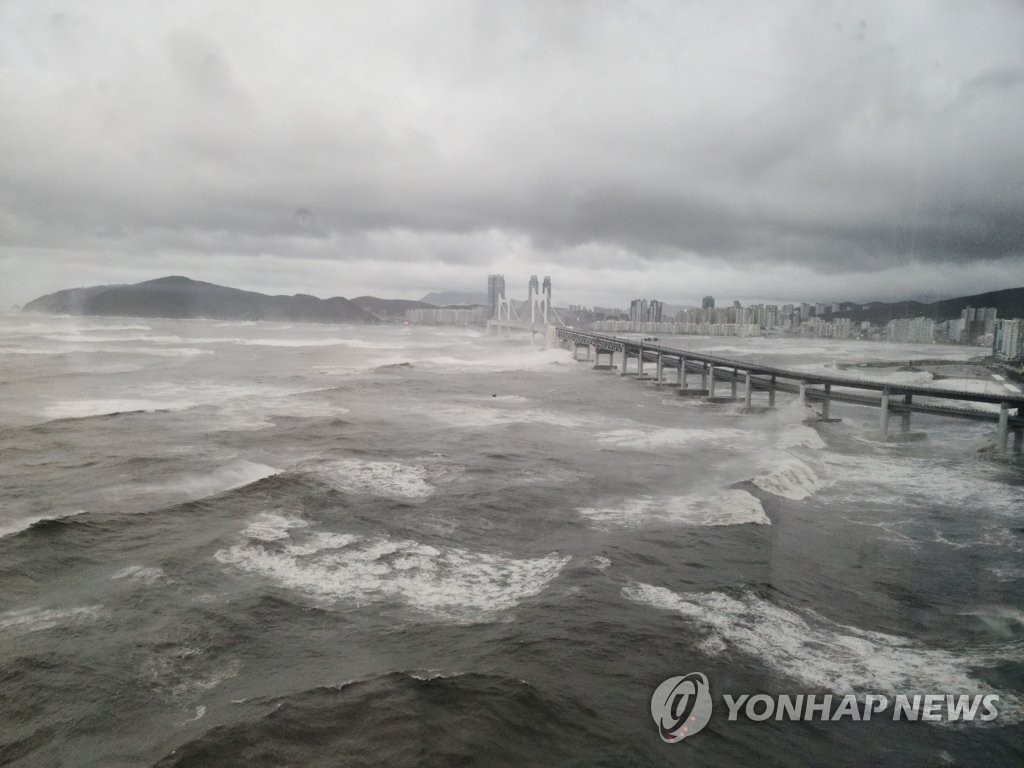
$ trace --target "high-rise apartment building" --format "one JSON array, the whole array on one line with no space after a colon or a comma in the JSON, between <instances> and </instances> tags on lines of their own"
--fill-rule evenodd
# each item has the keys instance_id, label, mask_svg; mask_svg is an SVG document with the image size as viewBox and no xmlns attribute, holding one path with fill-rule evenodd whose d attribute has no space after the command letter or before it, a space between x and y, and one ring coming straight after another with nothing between
<instances>
[{"instance_id":1,"label":"high-rise apartment building","mask_svg":"<svg viewBox=\"0 0 1024 768\"><path fill-rule=\"evenodd\" d=\"M502 274L488 275L488 305L490 309L490 318L497 318L499 299L505 297L505 280Z\"/></svg>"}]
</instances>

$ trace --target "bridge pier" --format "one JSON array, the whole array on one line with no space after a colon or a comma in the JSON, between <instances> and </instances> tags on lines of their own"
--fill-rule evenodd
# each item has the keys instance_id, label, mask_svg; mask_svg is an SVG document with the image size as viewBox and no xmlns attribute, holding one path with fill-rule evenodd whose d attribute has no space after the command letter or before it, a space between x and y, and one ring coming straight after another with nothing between
<instances>
[{"instance_id":1,"label":"bridge pier","mask_svg":"<svg viewBox=\"0 0 1024 768\"><path fill-rule=\"evenodd\" d=\"M770 378L769 395L769 407L774 407L776 399L776 376L772 375Z\"/></svg>"},{"instance_id":2,"label":"bridge pier","mask_svg":"<svg viewBox=\"0 0 1024 768\"><path fill-rule=\"evenodd\" d=\"M679 383L679 376L678 369L671 356L666 355L662 361L662 374L657 383L657 387L668 386L678 389ZM667 380L666 370L676 370L677 374L671 382Z\"/></svg>"},{"instance_id":3,"label":"bridge pier","mask_svg":"<svg viewBox=\"0 0 1024 768\"><path fill-rule=\"evenodd\" d=\"M745 376L745 407L749 410L752 406L752 379L750 371L748 370Z\"/></svg>"},{"instance_id":4,"label":"bridge pier","mask_svg":"<svg viewBox=\"0 0 1024 768\"><path fill-rule=\"evenodd\" d=\"M679 387L677 392L680 396L693 397L699 396L704 397L709 396L707 373L707 364L702 362L701 365L701 387L698 389L689 389L687 381L686 358L681 356L680 361Z\"/></svg>"},{"instance_id":5,"label":"bridge pier","mask_svg":"<svg viewBox=\"0 0 1024 768\"><path fill-rule=\"evenodd\" d=\"M594 369L601 370L610 370L614 369L614 352L611 350L604 350L595 347L595 362ZM602 364L601 359L603 355L607 355L607 363Z\"/></svg>"},{"instance_id":6,"label":"bridge pier","mask_svg":"<svg viewBox=\"0 0 1024 768\"><path fill-rule=\"evenodd\" d=\"M624 348L622 351L622 355L621 366L619 376L626 376L627 372L629 357L627 350Z\"/></svg>"},{"instance_id":7,"label":"bridge pier","mask_svg":"<svg viewBox=\"0 0 1024 768\"><path fill-rule=\"evenodd\" d=\"M911 418L911 411L909 407L912 403L912 393L907 393L904 398L904 403L908 406L907 410L901 413L901 427L900 429L901 433L906 434L910 432Z\"/></svg>"},{"instance_id":8,"label":"bridge pier","mask_svg":"<svg viewBox=\"0 0 1024 768\"><path fill-rule=\"evenodd\" d=\"M717 368L711 364L709 386L705 400L706 402L719 403L735 402L739 399L737 396L737 385L738 371L735 371L731 379L730 395L722 397L716 396L715 390L716 386L716 370L723 371L729 370L724 368Z\"/></svg>"},{"instance_id":9,"label":"bridge pier","mask_svg":"<svg viewBox=\"0 0 1024 768\"><path fill-rule=\"evenodd\" d=\"M1021 455L1024 442L1024 430L1019 429L1015 429L1013 433L1014 434L1012 451L1014 455Z\"/></svg>"},{"instance_id":10,"label":"bridge pier","mask_svg":"<svg viewBox=\"0 0 1024 768\"><path fill-rule=\"evenodd\" d=\"M802 379L799 383L799 389L798 402L802 405L806 405L807 401L806 393L807 387L807 382Z\"/></svg>"},{"instance_id":11,"label":"bridge pier","mask_svg":"<svg viewBox=\"0 0 1024 768\"><path fill-rule=\"evenodd\" d=\"M662 354L659 352L656 359L656 373L655 378L656 384L660 386L662 382L663 376L663 361Z\"/></svg>"},{"instance_id":12,"label":"bridge pier","mask_svg":"<svg viewBox=\"0 0 1024 768\"><path fill-rule=\"evenodd\" d=\"M831 417L831 403L832 399L831 394L831 383L826 382L823 389L824 393L822 408L822 413L819 419L820 422L828 422L832 423L841 421L841 419Z\"/></svg>"},{"instance_id":13,"label":"bridge pier","mask_svg":"<svg viewBox=\"0 0 1024 768\"><path fill-rule=\"evenodd\" d=\"M1000 406L996 446L999 453L1004 455L1007 451L1008 445L1008 431L1009 409L1009 404L1003 401Z\"/></svg>"},{"instance_id":14,"label":"bridge pier","mask_svg":"<svg viewBox=\"0 0 1024 768\"><path fill-rule=\"evenodd\" d=\"M883 438L887 438L888 434L889 408L889 387L884 387L881 397L880 404L880 431Z\"/></svg>"}]
</instances>

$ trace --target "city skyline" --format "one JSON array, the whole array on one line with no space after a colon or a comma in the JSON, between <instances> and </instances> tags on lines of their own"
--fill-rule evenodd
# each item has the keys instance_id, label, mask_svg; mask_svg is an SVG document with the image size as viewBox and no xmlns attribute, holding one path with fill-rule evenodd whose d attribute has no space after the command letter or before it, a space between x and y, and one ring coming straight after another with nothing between
<instances>
[{"instance_id":1,"label":"city skyline","mask_svg":"<svg viewBox=\"0 0 1024 768\"><path fill-rule=\"evenodd\" d=\"M686 304L708 293L748 301L887 300L968 294L1024 283L1024 161L1013 126L1024 124L1024 67L1019 44L1024 6L1009 2L831 6L804 2L716 4L525 3L469 5L443 0L424 4L300 2L283 14L268 2L142 4L12 0L0 9L1 159L5 187L0 203L0 307L69 286L136 282L174 273L271 293L418 298L438 286L477 291L476 273L557 274L564 301L603 305L655 294Z\"/></svg>"}]
</instances>

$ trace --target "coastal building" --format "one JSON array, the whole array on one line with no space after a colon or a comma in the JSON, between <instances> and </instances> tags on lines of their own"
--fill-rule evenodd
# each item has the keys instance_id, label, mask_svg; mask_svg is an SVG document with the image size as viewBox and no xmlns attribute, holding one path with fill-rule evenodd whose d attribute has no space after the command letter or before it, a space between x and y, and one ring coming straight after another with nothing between
<instances>
[{"instance_id":1,"label":"coastal building","mask_svg":"<svg viewBox=\"0 0 1024 768\"><path fill-rule=\"evenodd\" d=\"M933 343L935 335L935 322L930 318L918 317L911 319L901 319L890 321L887 326L887 335L890 341L901 343Z\"/></svg>"},{"instance_id":2,"label":"coastal building","mask_svg":"<svg viewBox=\"0 0 1024 768\"><path fill-rule=\"evenodd\" d=\"M993 355L1006 360L1016 361L1024 359L1024 318L998 320L995 322L992 346Z\"/></svg>"},{"instance_id":3,"label":"coastal building","mask_svg":"<svg viewBox=\"0 0 1024 768\"><path fill-rule=\"evenodd\" d=\"M426 308L406 310L405 320L411 324L452 325L485 325L491 316L491 309L487 306L470 307Z\"/></svg>"},{"instance_id":4,"label":"coastal building","mask_svg":"<svg viewBox=\"0 0 1024 768\"><path fill-rule=\"evenodd\" d=\"M499 299L505 297L505 280L503 274L493 274L488 276L488 305L490 309L490 317L494 319L497 315L497 311Z\"/></svg>"}]
</instances>

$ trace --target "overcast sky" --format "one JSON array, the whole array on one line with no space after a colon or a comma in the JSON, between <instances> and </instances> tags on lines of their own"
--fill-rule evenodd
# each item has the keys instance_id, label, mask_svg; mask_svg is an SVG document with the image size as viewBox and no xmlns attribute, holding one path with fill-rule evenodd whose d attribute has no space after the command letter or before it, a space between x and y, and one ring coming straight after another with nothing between
<instances>
[{"instance_id":1,"label":"overcast sky","mask_svg":"<svg viewBox=\"0 0 1024 768\"><path fill-rule=\"evenodd\" d=\"M137 281L174 273L269 292L416 298L431 290L485 290L488 272L504 272L512 297L524 298L529 274L552 275L556 303L622 305L638 295L686 304L709 292L721 301L901 298L910 295L956 295L1024 284L1024 2L868 2L544 0L267 1L1 0L0 5L0 307L73 285Z\"/></svg>"}]
</instances>

